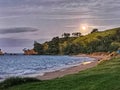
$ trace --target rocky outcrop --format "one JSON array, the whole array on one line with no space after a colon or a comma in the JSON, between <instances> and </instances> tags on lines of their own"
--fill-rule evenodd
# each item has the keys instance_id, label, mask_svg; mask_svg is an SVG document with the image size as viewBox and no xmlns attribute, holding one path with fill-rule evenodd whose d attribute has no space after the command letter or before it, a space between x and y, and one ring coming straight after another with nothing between
<instances>
[{"instance_id":1,"label":"rocky outcrop","mask_svg":"<svg viewBox=\"0 0 120 90\"><path fill-rule=\"evenodd\" d=\"M1 50L0 48L0 55L3 55L4 54Z\"/></svg>"},{"instance_id":2,"label":"rocky outcrop","mask_svg":"<svg viewBox=\"0 0 120 90\"><path fill-rule=\"evenodd\" d=\"M37 55L38 53L34 51L36 50L33 49L30 50L30 49L25 50L27 49L23 49L24 53L24 55Z\"/></svg>"}]
</instances>

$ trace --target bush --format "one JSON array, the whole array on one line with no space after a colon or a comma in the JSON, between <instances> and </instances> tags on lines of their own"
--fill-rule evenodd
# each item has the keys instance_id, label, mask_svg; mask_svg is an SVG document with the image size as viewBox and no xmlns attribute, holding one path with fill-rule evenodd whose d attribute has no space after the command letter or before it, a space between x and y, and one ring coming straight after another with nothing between
<instances>
[{"instance_id":1,"label":"bush","mask_svg":"<svg viewBox=\"0 0 120 90\"><path fill-rule=\"evenodd\" d=\"M35 82L40 81L40 80L33 78L24 78L16 77L13 77L9 78L0 83L0 89L3 89L8 88L15 85L19 85L25 83L31 82Z\"/></svg>"}]
</instances>

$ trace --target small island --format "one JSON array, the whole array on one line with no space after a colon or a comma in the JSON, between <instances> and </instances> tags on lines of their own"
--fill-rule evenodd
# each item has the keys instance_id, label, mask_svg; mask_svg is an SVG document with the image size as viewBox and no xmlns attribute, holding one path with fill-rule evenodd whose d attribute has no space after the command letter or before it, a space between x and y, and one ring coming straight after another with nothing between
<instances>
[{"instance_id":1,"label":"small island","mask_svg":"<svg viewBox=\"0 0 120 90\"><path fill-rule=\"evenodd\" d=\"M0 55L4 55L4 54L0 48Z\"/></svg>"}]
</instances>

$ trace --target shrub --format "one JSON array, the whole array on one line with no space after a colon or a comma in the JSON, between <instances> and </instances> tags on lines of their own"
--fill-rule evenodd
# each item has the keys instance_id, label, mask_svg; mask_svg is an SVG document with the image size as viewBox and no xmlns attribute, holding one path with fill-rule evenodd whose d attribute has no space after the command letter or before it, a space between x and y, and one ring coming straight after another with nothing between
<instances>
[{"instance_id":1,"label":"shrub","mask_svg":"<svg viewBox=\"0 0 120 90\"><path fill-rule=\"evenodd\" d=\"M10 78L9 78L0 83L0 89L2 89L7 88L12 86L21 84L31 82L35 82L40 81L40 80L33 78L24 78L16 77L12 77Z\"/></svg>"}]
</instances>

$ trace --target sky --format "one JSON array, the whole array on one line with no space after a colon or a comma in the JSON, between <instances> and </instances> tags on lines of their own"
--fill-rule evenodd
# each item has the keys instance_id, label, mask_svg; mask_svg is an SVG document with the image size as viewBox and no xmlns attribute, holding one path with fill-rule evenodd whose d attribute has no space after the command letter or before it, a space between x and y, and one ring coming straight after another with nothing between
<instances>
[{"instance_id":1,"label":"sky","mask_svg":"<svg viewBox=\"0 0 120 90\"><path fill-rule=\"evenodd\" d=\"M41 43L42 43L47 40L49 40L56 36L61 36L61 34L65 32L68 33L77 32L81 32L82 34L86 34L90 32L93 28L98 28L99 30L103 30L120 26L120 0L0 0L0 48L5 52L17 53L22 52L23 47L24 48L33 48L33 45L35 40Z\"/></svg>"}]
</instances>

